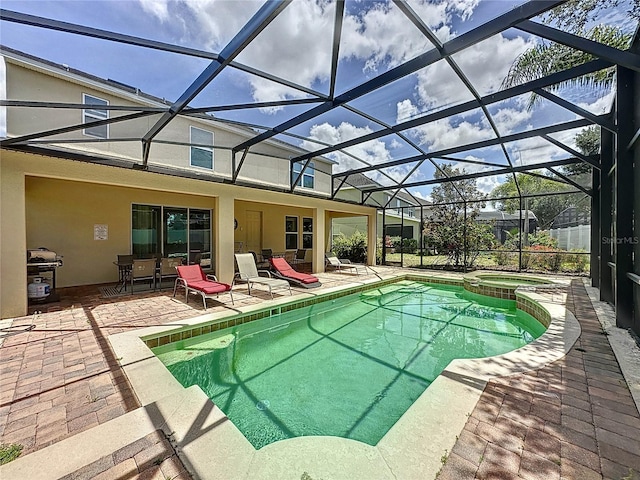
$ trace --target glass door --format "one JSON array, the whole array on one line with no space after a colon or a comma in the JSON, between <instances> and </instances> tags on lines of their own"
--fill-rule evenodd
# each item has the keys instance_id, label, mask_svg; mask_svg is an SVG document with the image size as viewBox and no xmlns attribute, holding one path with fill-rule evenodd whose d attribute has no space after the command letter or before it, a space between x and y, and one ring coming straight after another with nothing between
<instances>
[{"instance_id":1,"label":"glass door","mask_svg":"<svg viewBox=\"0 0 640 480\"><path fill-rule=\"evenodd\" d=\"M165 207L163 211L164 243L164 255L167 257L181 257L185 265L188 261L188 228L189 222L187 208L169 208Z\"/></svg>"}]
</instances>

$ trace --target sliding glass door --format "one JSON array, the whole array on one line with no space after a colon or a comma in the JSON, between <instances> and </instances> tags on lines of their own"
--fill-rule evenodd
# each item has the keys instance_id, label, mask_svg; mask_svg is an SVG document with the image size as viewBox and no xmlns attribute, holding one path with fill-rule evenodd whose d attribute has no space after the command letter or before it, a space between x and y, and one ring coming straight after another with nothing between
<instances>
[{"instance_id":1,"label":"sliding glass door","mask_svg":"<svg viewBox=\"0 0 640 480\"><path fill-rule=\"evenodd\" d=\"M166 257L179 257L183 259L183 263L200 263L206 270L213 267L211 256L212 240L211 217L211 210L133 204L132 209L132 253L138 257L150 257L154 255L160 255Z\"/></svg>"}]
</instances>

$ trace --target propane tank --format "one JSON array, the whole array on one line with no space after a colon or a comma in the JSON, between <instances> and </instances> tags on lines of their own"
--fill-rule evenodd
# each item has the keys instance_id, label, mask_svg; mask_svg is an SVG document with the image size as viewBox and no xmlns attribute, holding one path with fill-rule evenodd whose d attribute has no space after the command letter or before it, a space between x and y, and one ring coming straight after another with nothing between
<instances>
[{"instance_id":1,"label":"propane tank","mask_svg":"<svg viewBox=\"0 0 640 480\"><path fill-rule=\"evenodd\" d=\"M28 299L36 301L44 300L50 293L50 285L44 282L42 277L34 277L32 283L28 284Z\"/></svg>"}]
</instances>

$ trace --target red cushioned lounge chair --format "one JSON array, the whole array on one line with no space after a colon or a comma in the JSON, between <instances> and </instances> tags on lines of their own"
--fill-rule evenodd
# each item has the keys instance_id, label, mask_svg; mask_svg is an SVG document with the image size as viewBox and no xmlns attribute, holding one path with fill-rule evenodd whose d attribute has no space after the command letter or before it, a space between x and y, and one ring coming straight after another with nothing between
<instances>
[{"instance_id":1,"label":"red cushioned lounge chair","mask_svg":"<svg viewBox=\"0 0 640 480\"><path fill-rule=\"evenodd\" d=\"M234 304L231 286L225 283L218 282L216 276L211 274L206 275L199 264L192 265L176 266L178 276L175 282L173 295L175 298L178 287L183 287L185 290L185 302L188 302L188 296L189 292L201 295L204 307L206 311L206 298L217 298L219 294L227 292L230 294L232 304Z\"/></svg>"},{"instance_id":2,"label":"red cushioned lounge chair","mask_svg":"<svg viewBox=\"0 0 640 480\"><path fill-rule=\"evenodd\" d=\"M269 259L272 269L272 274L276 277L289 281L291 283L304 288L313 288L322 286L317 277L309 274L299 272L293 269L284 258L272 258Z\"/></svg>"}]
</instances>

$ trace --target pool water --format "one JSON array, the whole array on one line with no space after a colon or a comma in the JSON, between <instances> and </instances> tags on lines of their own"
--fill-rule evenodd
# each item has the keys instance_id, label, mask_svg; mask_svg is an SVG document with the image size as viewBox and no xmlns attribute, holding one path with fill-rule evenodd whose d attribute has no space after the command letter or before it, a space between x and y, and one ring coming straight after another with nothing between
<instances>
[{"instance_id":1,"label":"pool water","mask_svg":"<svg viewBox=\"0 0 640 480\"><path fill-rule=\"evenodd\" d=\"M360 293L339 298L154 349L156 354L183 386L199 385L257 449L281 439L310 435L328 435L349 438L375 445L453 359L493 356L521 347L541 335L545 328L530 315L515 309L515 302L471 294L462 288L405 281Z\"/></svg>"}]
</instances>

